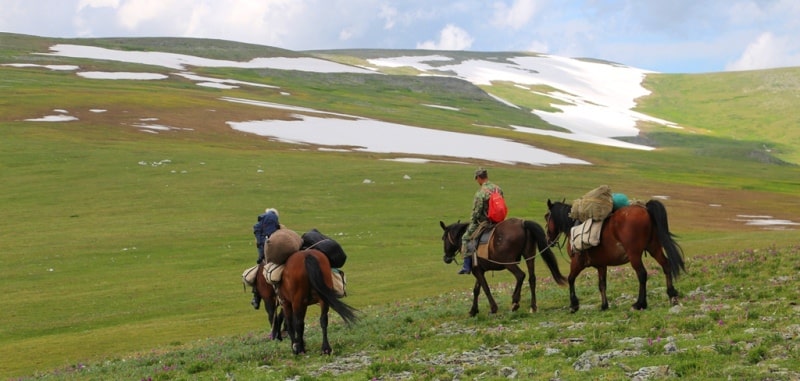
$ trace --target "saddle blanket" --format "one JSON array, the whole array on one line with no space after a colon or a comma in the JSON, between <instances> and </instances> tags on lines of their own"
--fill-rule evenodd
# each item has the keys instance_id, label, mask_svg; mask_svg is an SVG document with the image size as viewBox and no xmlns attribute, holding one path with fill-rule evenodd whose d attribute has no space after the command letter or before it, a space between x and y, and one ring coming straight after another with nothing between
<instances>
[{"instance_id":1,"label":"saddle blanket","mask_svg":"<svg viewBox=\"0 0 800 381\"><path fill-rule=\"evenodd\" d=\"M592 219L588 219L581 224L571 228L570 235L570 244L573 251L582 251L599 245L603 222L604 221L596 221Z\"/></svg>"},{"instance_id":2,"label":"saddle blanket","mask_svg":"<svg viewBox=\"0 0 800 381\"><path fill-rule=\"evenodd\" d=\"M490 237L494 231L494 229L490 229L482 233L479 240L479 244L477 249L475 253L478 258L488 259L489 257L488 249L489 245L488 244ZM477 264L477 258L474 258L473 265Z\"/></svg>"}]
</instances>

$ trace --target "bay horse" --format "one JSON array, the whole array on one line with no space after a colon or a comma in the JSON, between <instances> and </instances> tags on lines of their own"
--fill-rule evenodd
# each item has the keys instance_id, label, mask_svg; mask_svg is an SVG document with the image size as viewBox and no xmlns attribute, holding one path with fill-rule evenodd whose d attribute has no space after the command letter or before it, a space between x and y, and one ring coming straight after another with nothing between
<instances>
[{"instance_id":1,"label":"bay horse","mask_svg":"<svg viewBox=\"0 0 800 381\"><path fill-rule=\"evenodd\" d=\"M575 292L575 280L585 267L596 267L598 274L598 285L601 296L601 311L609 308L606 292L607 266L617 266L630 263L636 273L639 284L638 298L631 308L642 310L648 307L646 289L647 273L642 260L645 250L659 263L666 278L667 294L673 306L678 304L678 293L673 284L673 279L677 279L681 271L685 271L682 248L678 245L669 229L666 208L659 200L649 200L645 205L635 204L619 208L603 221L600 245L574 254L568 241L567 246L571 261L570 272L568 278L570 293L570 311L574 313L579 309L579 301ZM548 211L546 215L548 244L557 244L558 236L563 233L568 237L576 221L569 216L571 205L561 202L552 202L547 200Z\"/></svg>"},{"instance_id":2,"label":"bay horse","mask_svg":"<svg viewBox=\"0 0 800 381\"><path fill-rule=\"evenodd\" d=\"M256 281L256 289L263 302L271 329L269 339L282 341L281 328L284 322L283 312L279 310L279 304L275 288L265 277L263 269L265 261L263 261L257 266Z\"/></svg>"},{"instance_id":3,"label":"bay horse","mask_svg":"<svg viewBox=\"0 0 800 381\"><path fill-rule=\"evenodd\" d=\"M291 340L293 353L298 354L305 353L304 328L304 322L308 306L314 304L319 304L321 309L319 321L322 331L322 354L330 354L332 350L328 340L328 313L331 308L340 315L347 325L357 322L356 310L339 299L333 289L332 270L327 256L319 250L307 249L291 254L285 264L281 281L277 288L278 299L282 307L288 329L288 333Z\"/></svg>"},{"instance_id":4,"label":"bay horse","mask_svg":"<svg viewBox=\"0 0 800 381\"><path fill-rule=\"evenodd\" d=\"M560 285L566 285L566 280L560 271L555 257L547 243L545 233L542 227L534 221L511 218L497 224L488 244L488 259L478 257L471 271L476 280L473 289L473 303L468 315L473 316L479 313L478 298L482 288L489 302L492 314L497 313L498 307L489 288L485 275L489 271L508 270L515 276L516 282L512 298L512 311L518 310L521 296L521 288L526 275L518 265L523 257L527 266L531 296L530 312L536 312L538 308L536 303L535 286L536 281L534 260L537 252L537 248L548 267L555 281ZM444 262L448 264L452 262L455 256L461 249L463 236L469 224L458 222L448 225L441 221L440 225L444 232L442 237L444 248Z\"/></svg>"}]
</instances>

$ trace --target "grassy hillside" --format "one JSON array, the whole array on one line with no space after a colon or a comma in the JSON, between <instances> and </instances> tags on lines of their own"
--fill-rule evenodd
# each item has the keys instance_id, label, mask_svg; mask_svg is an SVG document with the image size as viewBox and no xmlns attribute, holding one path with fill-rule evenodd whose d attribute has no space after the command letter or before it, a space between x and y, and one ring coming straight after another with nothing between
<instances>
[{"instance_id":1,"label":"grassy hillside","mask_svg":"<svg viewBox=\"0 0 800 381\"><path fill-rule=\"evenodd\" d=\"M685 250L690 273L677 284L691 315L708 313L689 292L708 283L722 288L725 283L704 270L717 253L767 248L789 253L796 244L796 230L766 230L737 220L737 215L766 215L797 221L800 217L798 167L741 155L758 137L736 140L733 131L746 131L757 112L743 111L742 120L717 118L726 128L705 125L695 116L682 121L674 111L654 109L648 113L687 125L692 131L650 130L646 137L663 147L647 153L582 144L476 125L521 124L553 129L523 110L516 111L491 100L483 90L454 79L405 76L328 75L267 70L197 69L197 73L273 85L280 89L243 88L230 90L204 88L178 77L153 82L86 80L70 72L0 66L0 184L4 217L0 222L0 290L5 304L0 331L0 378L18 377L63 368L136 358L147 364L129 371L132 378L145 378L163 364L166 378L221 378L226 370L181 356L200 358L221 350L229 367L288 366L285 376L308 375L303 359L292 359L287 343L266 343L264 312L252 310L239 282L241 272L256 259L250 231L256 215L266 207L278 207L283 224L301 232L315 227L337 239L348 253L348 302L368 314L364 324L346 333L334 327L331 340L342 351L328 361L311 354L312 362L336 362L338 358L352 359L363 351L385 359L355 377L406 371L400 359L416 357L409 336L437 337L428 328L495 330L504 325L525 333L547 320L563 329L569 320L566 289L544 286L540 291L544 310L533 317L505 312L496 318L478 318L466 319L471 278L455 276L456 267L442 264L439 221L466 219L475 185L470 174L477 165L489 165L492 179L504 187L512 215L542 222L547 198L572 200L601 183L639 199L666 194L671 226ZM285 103L421 126L511 138L592 162L592 166L533 167L474 162L414 164L379 160L393 155L313 151L234 131L226 121L290 117L289 112L220 101L222 95ZM123 63L31 55L56 42L128 45L126 40L59 40L1 34L0 63L75 64L88 70L170 72L166 69ZM651 310L638 315L626 311L627 297L635 291L631 269L622 266L608 279L621 305L603 314L593 309L596 275L588 270L581 293L586 306L577 321L645 320L669 313L660 275L651 275ZM130 46L162 50L167 45L181 52L238 57L259 56L259 47L214 41L134 39ZM797 263L768 262L750 283L774 282L773 269L793 281ZM501 345L505 336L492 334L487 338L459 334L456 348ZM65 109L80 120L53 124L23 121L51 114L54 109ZM148 134L133 126L145 117L179 129ZM493 274L501 304L508 300L510 273ZM705 321L696 328L667 324L673 337L688 329L698 336L709 328ZM766 137L792 133L779 120L765 125ZM685 87L685 99L707 99L706 86ZM654 95L641 101L647 111L662 98L660 84L653 82ZM643 323L631 332L619 327L621 337L651 337ZM722 98L713 110L742 107L736 97ZM776 137L768 142L782 153L798 146ZM765 297L797 302L790 287ZM459 106L461 113L441 113L424 103ZM777 317L757 327L767 330L793 311L781 309ZM525 361L535 360L544 348L524 347ZM422 347L430 353L449 348L438 339ZM511 344L537 346L526 335L519 333ZM541 328L549 341L561 339L558 329ZM748 358L752 350L737 346L726 350ZM760 92L761 103L770 103L771 92ZM728 90L753 97L744 86ZM712 74L694 77L700 83L713 80ZM750 318L723 312L725 320ZM724 331L736 342L745 342L733 332ZM563 255L559 261L563 272L569 267ZM761 301L759 289L748 298ZM594 327L595 339L606 329ZM284 53L267 47L264 52Z\"/></svg>"},{"instance_id":2,"label":"grassy hillside","mask_svg":"<svg viewBox=\"0 0 800 381\"><path fill-rule=\"evenodd\" d=\"M678 141L672 144L697 151L698 155L730 156L775 163L774 157L795 164L800 163L800 132L796 127L800 121L800 113L795 109L800 97L800 68L783 68L769 70L717 73L694 75L685 74L677 75L655 74L648 76L644 86L657 94L640 100L639 109L645 113L658 115L688 128L691 132L692 137ZM692 144L698 135L702 138Z\"/></svg>"}]
</instances>

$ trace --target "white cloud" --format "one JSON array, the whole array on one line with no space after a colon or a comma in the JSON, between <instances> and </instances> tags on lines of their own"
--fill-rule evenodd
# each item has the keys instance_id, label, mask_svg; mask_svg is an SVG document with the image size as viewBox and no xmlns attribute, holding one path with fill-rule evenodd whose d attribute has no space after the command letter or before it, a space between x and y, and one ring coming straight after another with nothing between
<instances>
[{"instance_id":1,"label":"white cloud","mask_svg":"<svg viewBox=\"0 0 800 381\"><path fill-rule=\"evenodd\" d=\"M80 0L78 4L77 9L79 12L85 8L105 8L103 7L118 8L119 6L119 0Z\"/></svg>"},{"instance_id":2,"label":"white cloud","mask_svg":"<svg viewBox=\"0 0 800 381\"><path fill-rule=\"evenodd\" d=\"M440 31L439 41L427 41L417 44L417 49L440 50L466 50L470 48L474 40L469 34L468 32L452 24L448 24L445 28Z\"/></svg>"},{"instance_id":3,"label":"white cloud","mask_svg":"<svg viewBox=\"0 0 800 381\"><path fill-rule=\"evenodd\" d=\"M78 12L84 8L119 8L119 0L81 0L78 3Z\"/></svg>"},{"instance_id":4,"label":"white cloud","mask_svg":"<svg viewBox=\"0 0 800 381\"><path fill-rule=\"evenodd\" d=\"M540 53L548 53L550 49L546 42L538 41L533 41L531 42L530 42L525 50L526 51Z\"/></svg>"},{"instance_id":5,"label":"white cloud","mask_svg":"<svg viewBox=\"0 0 800 381\"><path fill-rule=\"evenodd\" d=\"M136 28L141 24L148 21L162 17L166 14L174 14L169 11L171 5L177 5L172 2L165 0L129 0L122 4L117 15L117 20L121 25L127 29L132 30Z\"/></svg>"},{"instance_id":6,"label":"white cloud","mask_svg":"<svg viewBox=\"0 0 800 381\"><path fill-rule=\"evenodd\" d=\"M779 67L800 65L800 47L794 39L776 36L771 33L768 32L760 34L757 39L748 45L740 57L735 61L726 66L726 70L752 70Z\"/></svg>"},{"instance_id":7,"label":"white cloud","mask_svg":"<svg viewBox=\"0 0 800 381\"><path fill-rule=\"evenodd\" d=\"M398 12L396 8L384 4L381 7L378 17L384 21L384 25L383 27L386 31L392 29L395 25Z\"/></svg>"},{"instance_id":8,"label":"white cloud","mask_svg":"<svg viewBox=\"0 0 800 381\"><path fill-rule=\"evenodd\" d=\"M492 19L492 24L501 28L519 29L526 25L536 13L538 9L538 0L514 0L510 7L503 2L494 3L495 12Z\"/></svg>"}]
</instances>

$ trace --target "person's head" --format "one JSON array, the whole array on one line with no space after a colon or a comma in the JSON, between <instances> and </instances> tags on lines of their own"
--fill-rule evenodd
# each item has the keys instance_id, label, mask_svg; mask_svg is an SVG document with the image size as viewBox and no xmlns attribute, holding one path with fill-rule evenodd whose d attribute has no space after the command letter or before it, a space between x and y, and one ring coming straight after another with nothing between
<instances>
[{"instance_id":1,"label":"person's head","mask_svg":"<svg viewBox=\"0 0 800 381\"><path fill-rule=\"evenodd\" d=\"M261 223L262 224L261 229L262 233L268 237L274 232L280 228L280 227L277 209L269 208L265 210L265 213Z\"/></svg>"},{"instance_id":2,"label":"person's head","mask_svg":"<svg viewBox=\"0 0 800 381\"><path fill-rule=\"evenodd\" d=\"M475 179L479 184L483 184L487 179L488 181L488 174L486 169L482 168L478 168L475 172Z\"/></svg>"}]
</instances>

